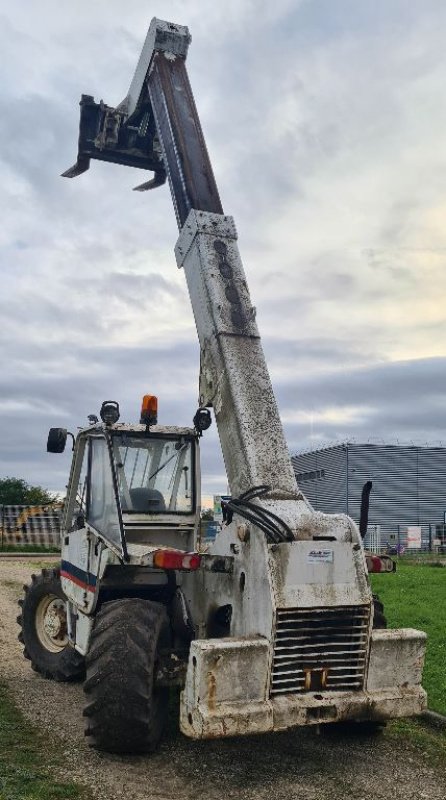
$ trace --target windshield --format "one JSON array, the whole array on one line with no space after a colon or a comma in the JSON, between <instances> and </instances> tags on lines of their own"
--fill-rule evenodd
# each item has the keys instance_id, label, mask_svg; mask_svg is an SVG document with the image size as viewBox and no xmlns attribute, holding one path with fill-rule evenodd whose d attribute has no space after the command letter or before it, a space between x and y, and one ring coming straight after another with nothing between
<instances>
[{"instance_id":1,"label":"windshield","mask_svg":"<svg viewBox=\"0 0 446 800\"><path fill-rule=\"evenodd\" d=\"M122 513L191 513L194 509L193 471L193 441L184 438L176 439L121 433L113 435L113 450L116 464Z\"/></svg>"}]
</instances>

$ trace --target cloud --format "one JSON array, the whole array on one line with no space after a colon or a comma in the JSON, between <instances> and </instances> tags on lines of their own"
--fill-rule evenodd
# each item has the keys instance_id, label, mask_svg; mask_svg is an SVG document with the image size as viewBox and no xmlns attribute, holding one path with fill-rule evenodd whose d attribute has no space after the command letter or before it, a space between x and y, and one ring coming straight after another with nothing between
<instances>
[{"instance_id":1,"label":"cloud","mask_svg":"<svg viewBox=\"0 0 446 800\"><path fill-rule=\"evenodd\" d=\"M374 441L427 443L431 441L446 441L446 431L444 421L444 398L446 390L446 358L433 358L399 362L392 362L348 369L326 369L310 374L299 374L294 381L279 383L276 388L290 448L294 452L331 444L335 441Z\"/></svg>"},{"instance_id":2,"label":"cloud","mask_svg":"<svg viewBox=\"0 0 446 800\"><path fill-rule=\"evenodd\" d=\"M225 211L235 215L242 256L290 449L336 439L382 437L441 439L443 434L442 401L444 394L446 251L444 187L446 168L443 140L446 112L442 99L446 73L444 42L446 7L438 0L413 5L401 0L378 4L371 1L245 0L211 4L198 0L165 0L162 11L139 0L124 8L118 0L68 3L25 0L3 12L0 34L3 62L0 172L3 196L0 238L2 372L0 378L1 474L14 474L57 490L63 488L68 472L68 454L58 460L44 454L47 427L60 424L74 429L109 396L120 401L126 419L137 419L140 395L150 390L158 394L164 422L188 424L196 408L199 354L195 328L183 272L177 269L172 250L178 233L167 186L142 196L130 189L147 178L143 173L93 162L90 171L72 182L58 175L76 160L79 98L84 91L115 105L125 96L151 16L157 13L190 26L193 38L187 64ZM227 490L215 427L203 440L204 491Z\"/></svg>"}]
</instances>

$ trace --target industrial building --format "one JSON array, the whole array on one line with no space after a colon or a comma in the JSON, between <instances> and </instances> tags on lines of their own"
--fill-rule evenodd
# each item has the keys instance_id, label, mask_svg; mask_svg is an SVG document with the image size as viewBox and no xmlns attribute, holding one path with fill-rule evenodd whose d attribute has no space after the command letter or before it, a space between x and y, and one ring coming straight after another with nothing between
<instances>
[{"instance_id":1,"label":"industrial building","mask_svg":"<svg viewBox=\"0 0 446 800\"><path fill-rule=\"evenodd\" d=\"M362 488L369 479L374 483L370 498L369 521L369 536L377 532L383 545L398 546L402 549L417 546L417 535L421 537L420 547L424 549L433 549L446 545L445 525L446 519L446 447L382 444L363 444L346 442L329 447L295 455L292 459L297 483L315 509L328 513L346 513L359 523Z\"/></svg>"}]
</instances>

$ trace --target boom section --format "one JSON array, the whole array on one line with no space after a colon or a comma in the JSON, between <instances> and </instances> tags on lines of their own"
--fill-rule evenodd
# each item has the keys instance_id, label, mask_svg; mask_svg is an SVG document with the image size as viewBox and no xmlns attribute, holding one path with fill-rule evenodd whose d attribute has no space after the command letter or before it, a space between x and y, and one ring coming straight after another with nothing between
<instances>
[{"instance_id":1,"label":"boom section","mask_svg":"<svg viewBox=\"0 0 446 800\"><path fill-rule=\"evenodd\" d=\"M231 491L235 496L259 484L269 484L275 497L294 498L299 495L263 351L237 242L237 234L232 217L224 216L186 68L188 31L180 28L173 33L178 38L177 53L183 48L182 54L173 56L164 45L162 31L152 22L159 33L148 35L155 41L147 76L147 84L177 218L181 231L175 250L178 266L184 268L201 349L200 390L200 405L213 406Z\"/></svg>"},{"instance_id":2,"label":"boom section","mask_svg":"<svg viewBox=\"0 0 446 800\"><path fill-rule=\"evenodd\" d=\"M66 175L71 178L85 168L85 156L131 165L132 151L124 152L130 136L149 137L147 168L155 170L155 178L137 189L153 188L167 176L180 232L176 248L177 266L184 268L201 348L200 404L214 407L216 420L231 492L237 495L255 486L266 485L271 486L270 499L303 499L297 487L263 351L237 243L237 235L233 219L224 214L187 73L186 58L191 37L187 28L153 18L127 97L115 110L107 107L107 113L101 118L101 106L97 106L98 129L93 143L101 142L101 155L92 151L90 130L89 151L83 150L82 102L78 162ZM160 161L155 167L152 160L157 152L161 153ZM113 132L114 140L106 137L108 128ZM117 154L119 144L124 155ZM89 114L93 98L89 98Z\"/></svg>"}]
</instances>

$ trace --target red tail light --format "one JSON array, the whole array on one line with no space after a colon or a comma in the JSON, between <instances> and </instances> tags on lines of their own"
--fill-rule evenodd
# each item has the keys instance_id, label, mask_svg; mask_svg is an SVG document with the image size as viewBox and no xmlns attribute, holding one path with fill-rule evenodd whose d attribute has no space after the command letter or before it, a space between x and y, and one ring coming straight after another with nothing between
<instances>
[{"instance_id":1,"label":"red tail light","mask_svg":"<svg viewBox=\"0 0 446 800\"><path fill-rule=\"evenodd\" d=\"M169 570L196 570L200 567L201 561L201 556L197 553L187 553L183 551L177 550L161 549L163 550L158 550L153 553L153 565L159 568Z\"/></svg>"},{"instance_id":2,"label":"red tail light","mask_svg":"<svg viewBox=\"0 0 446 800\"><path fill-rule=\"evenodd\" d=\"M382 571L382 567L381 560L378 556L368 556L367 558L368 572L378 573Z\"/></svg>"},{"instance_id":3,"label":"red tail light","mask_svg":"<svg viewBox=\"0 0 446 800\"><path fill-rule=\"evenodd\" d=\"M366 553L366 558L367 568L369 573L392 572L396 571L396 564L388 555L378 556L370 553Z\"/></svg>"}]
</instances>

